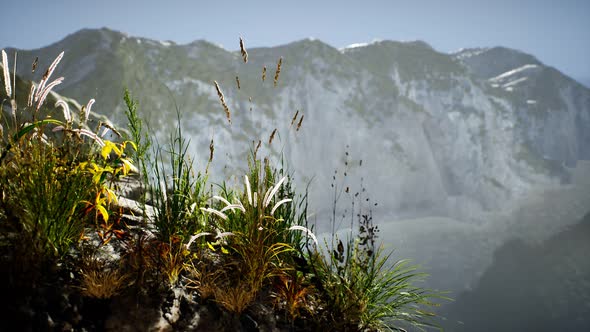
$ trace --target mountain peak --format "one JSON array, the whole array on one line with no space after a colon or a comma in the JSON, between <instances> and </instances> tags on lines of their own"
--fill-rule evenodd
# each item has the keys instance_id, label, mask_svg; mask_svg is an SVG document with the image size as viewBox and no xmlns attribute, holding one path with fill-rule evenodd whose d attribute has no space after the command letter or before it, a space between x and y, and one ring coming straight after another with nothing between
<instances>
[{"instance_id":1,"label":"mountain peak","mask_svg":"<svg viewBox=\"0 0 590 332\"><path fill-rule=\"evenodd\" d=\"M463 49L451 54L452 57L462 62L477 76L484 79L489 79L523 66L528 65L543 65L536 57L518 50L499 46L488 48L473 48Z\"/></svg>"},{"instance_id":2,"label":"mountain peak","mask_svg":"<svg viewBox=\"0 0 590 332\"><path fill-rule=\"evenodd\" d=\"M327 49L325 48L335 49L334 47L318 39L311 37L310 37L303 39L282 45L289 48L297 48L301 47L308 48L318 48Z\"/></svg>"}]
</instances>

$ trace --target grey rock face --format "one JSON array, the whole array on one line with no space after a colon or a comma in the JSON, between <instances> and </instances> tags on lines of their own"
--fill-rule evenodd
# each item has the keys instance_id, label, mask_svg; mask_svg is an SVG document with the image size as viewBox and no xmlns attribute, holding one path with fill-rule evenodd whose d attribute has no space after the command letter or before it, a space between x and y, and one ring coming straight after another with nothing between
<instances>
[{"instance_id":1,"label":"grey rock face","mask_svg":"<svg viewBox=\"0 0 590 332\"><path fill-rule=\"evenodd\" d=\"M166 144L175 124L177 107L182 111L182 126L191 141L191 152L197 167L204 170L211 138L215 143L215 157L211 169L212 179L219 181L243 174L247 155L257 141L268 142L269 135L276 127L279 134L273 145L263 144L258 155L284 156L302 187L313 178L310 196L313 207L319 214L329 209L333 170L340 169L341 187L358 188L359 179L388 214L407 216L440 215L467 221L482 221L482 213L495 209L537 187L568 182L567 166L573 166L577 160L590 158L590 90L540 62L533 56L508 48L471 49L452 54L439 53L423 42L400 43L387 41L339 50L316 40L306 40L271 48L249 49L249 63L243 64L238 54L203 41L182 45L133 37L106 29L81 31L43 49L18 52L23 64L37 56L49 62L55 53L65 48L66 56L60 67L70 85L65 84L59 92L83 100L94 97L98 100L93 109L124 125L122 87L129 87L140 101L140 111L161 144ZM232 113L232 125L228 124L213 85L213 79L219 82ZM278 57L283 57L283 66L277 88L272 85ZM291 120L297 111L306 116L298 132ZM22 77L32 78L30 71L22 66ZM260 80L264 65L267 69L266 81ZM240 78L241 88L236 87L236 76Z\"/></svg>"}]
</instances>

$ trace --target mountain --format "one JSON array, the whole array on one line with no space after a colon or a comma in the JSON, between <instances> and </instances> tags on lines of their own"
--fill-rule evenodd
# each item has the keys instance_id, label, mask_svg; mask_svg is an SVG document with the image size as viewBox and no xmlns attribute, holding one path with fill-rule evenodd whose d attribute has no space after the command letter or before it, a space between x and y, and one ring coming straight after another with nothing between
<instances>
[{"instance_id":1,"label":"mountain","mask_svg":"<svg viewBox=\"0 0 590 332\"><path fill-rule=\"evenodd\" d=\"M214 140L215 152L210 171L212 180L241 183L248 155L260 139L259 156L283 154L301 189L310 181L310 222L317 222L317 232L329 231L334 197L342 190L337 211L345 214L355 193L365 187L376 222L381 228L381 240L397 249L395 257L410 258L424 265L432 275L429 286L453 291L451 297L473 287L494 260L494 252L512 237L541 242L581 219L590 209L590 136L590 90L529 54L503 47L467 49L451 54L438 52L424 42L383 41L337 49L318 40L308 39L274 47L248 49L248 63L243 63L239 51L231 51L202 40L183 45L131 36L107 29L79 31L56 43L40 49L18 51L19 66L17 72L23 79L38 81L44 72L31 73L29 64L39 56L39 68L45 69L62 50L66 53L54 76L65 76L65 81L55 91L83 102L95 97L93 111L124 127L123 92L127 86L139 101L139 111L160 144L166 145L176 124L178 108L185 137L189 137L197 170L203 171L209 156L209 141ZM231 125L227 120L213 82L218 81L231 112ZM277 62L282 56L282 65L277 87L273 84ZM304 116L300 130L291 121L298 111L298 119ZM272 144L267 143L275 127L278 132ZM261 81L263 67L267 67L266 80ZM349 223L337 217L337 225Z\"/></svg>"},{"instance_id":2,"label":"mountain","mask_svg":"<svg viewBox=\"0 0 590 332\"><path fill-rule=\"evenodd\" d=\"M183 113L183 126L191 137L192 151L202 166L206 160L211 137L217 143L213 174L238 175L253 141L266 141L274 128L278 128L281 142L265 149L276 155L282 151L302 182L314 179L312 197L320 208L330 203L323 188L329 188L334 170L347 165L348 183L364 174L364 185L386 211L394 215L442 215L464 220L480 221L481 212L497 209L534 188L568 182L568 169L578 160L590 157L590 90L526 54L506 48L472 49L450 54L437 52L424 42L406 43L387 41L339 50L317 40L304 40L276 47L249 49L249 63L243 64L238 54L202 40L182 45L129 36L108 29L79 31L50 46L30 51L19 51L19 63L31 63L38 55L42 69L63 49L66 54L58 70L66 79L58 91L79 100L96 99L95 110L123 125L123 89L128 86L140 102L140 110L161 142L165 143L175 123L177 106ZM227 124L213 84L214 79L219 82L233 114L232 125ZM297 132L288 126L297 110L306 116L301 131ZM274 68L279 57L284 57L279 86L273 89ZM27 79L37 79L21 64L18 74ZM261 70L264 65L268 70L266 82L261 82ZM236 76L240 77L241 89L236 88Z\"/></svg>"},{"instance_id":3,"label":"mountain","mask_svg":"<svg viewBox=\"0 0 590 332\"><path fill-rule=\"evenodd\" d=\"M520 240L512 240L501 246L494 254L494 262L487 270L476 287L472 290L464 293L448 308L446 330L459 331L573 331L588 331L590 327L590 266L587 262L587 253L590 249L590 213L578 223L539 243L530 244Z\"/></svg>"}]
</instances>

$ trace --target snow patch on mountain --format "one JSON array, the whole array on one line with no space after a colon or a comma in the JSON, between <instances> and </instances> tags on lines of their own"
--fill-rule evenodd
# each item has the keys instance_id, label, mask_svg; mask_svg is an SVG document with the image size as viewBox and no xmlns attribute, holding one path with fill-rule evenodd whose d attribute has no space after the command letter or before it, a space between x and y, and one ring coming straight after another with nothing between
<instances>
[{"instance_id":1,"label":"snow patch on mountain","mask_svg":"<svg viewBox=\"0 0 590 332\"><path fill-rule=\"evenodd\" d=\"M467 59L481 54L489 50L489 48L462 48L454 52L451 52L450 55L455 57L460 60Z\"/></svg>"},{"instance_id":2,"label":"snow patch on mountain","mask_svg":"<svg viewBox=\"0 0 590 332\"><path fill-rule=\"evenodd\" d=\"M539 68L539 66L534 64L527 64L525 65L514 69L501 74L495 77L489 79L490 82L496 82L501 81L513 75L522 73L526 71L531 71L531 70Z\"/></svg>"}]
</instances>

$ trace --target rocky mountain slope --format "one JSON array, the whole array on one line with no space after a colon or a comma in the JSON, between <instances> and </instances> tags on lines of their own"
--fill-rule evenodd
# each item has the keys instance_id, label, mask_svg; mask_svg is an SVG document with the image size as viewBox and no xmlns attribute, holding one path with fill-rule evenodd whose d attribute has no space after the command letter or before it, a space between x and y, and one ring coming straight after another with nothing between
<instances>
[{"instance_id":1,"label":"rocky mountain slope","mask_svg":"<svg viewBox=\"0 0 590 332\"><path fill-rule=\"evenodd\" d=\"M463 293L449 306L445 315L448 319L445 329L455 331L507 331L582 331L590 329L590 322L588 318L590 313L590 266L584 253L590 251L590 214L578 223L540 243L530 244L517 240L508 241L494 253L494 261L473 290Z\"/></svg>"},{"instance_id":2,"label":"rocky mountain slope","mask_svg":"<svg viewBox=\"0 0 590 332\"><path fill-rule=\"evenodd\" d=\"M176 118L176 107L182 112L182 124L191 138L192 152L200 166L207 160L209 143L212 137L216 145L212 176L219 179L229 175L238 175L253 141L267 141L275 127L281 139L271 146L263 145L267 152L277 155L282 151L302 184L313 179L311 198L319 213L331 200L326 198L335 168L346 169L348 179L364 178L364 185L387 213L399 216L436 215L481 222L482 212L493 210L539 186L554 185L569 181L566 166L573 166L578 159L590 159L590 90L526 54L515 50L500 48L464 50L451 55L438 52L423 42L404 43L385 41L338 50L317 40L305 40L271 48L249 49L249 63L242 63L240 55L204 41L181 45L128 36L108 29L79 31L54 44L38 50L19 51L19 63L29 63L38 56L42 68L64 49L66 55L58 70L66 79L57 91L80 100L96 98L95 110L108 116L116 122L123 123L122 89L128 86L139 100L141 111L162 144L166 143ZM219 82L232 112L233 123L229 126L212 83ZM300 131L289 125L297 110L306 117ZM274 69L279 58L284 58L278 87L273 87ZM33 78L27 66L21 64L18 74L27 79ZM261 80L263 65L268 69L266 82ZM242 86L237 88L236 75Z\"/></svg>"}]
</instances>

